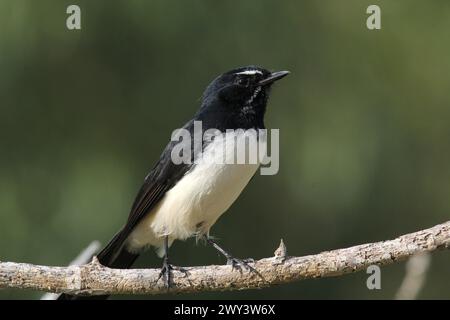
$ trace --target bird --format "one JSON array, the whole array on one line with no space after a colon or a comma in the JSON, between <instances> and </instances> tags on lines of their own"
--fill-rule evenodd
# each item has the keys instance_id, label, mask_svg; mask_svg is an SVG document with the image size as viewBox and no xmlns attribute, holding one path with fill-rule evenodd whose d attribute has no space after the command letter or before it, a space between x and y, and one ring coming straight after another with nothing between
<instances>
[{"instance_id":1,"label":"bird","mask_svg":"<svg viewBox=\"0 0 450 320\"><path fill-rule=\"evenodd\" d=\"M130 268L141 253L149 247L156 248L157 253L163 260L160 276L164 278L165 286L170 289L171 281L171 271L176 268L169 261L169 248L175 240L185 240L191 237L203 239L221 253L233 267L245 267L251 269L245 260L238 259L222 248L210 234L210 229L218 219L235 201L257 171L260 163L233 163L208 161L204 159L226 156L230 148L223 148L231 141L242 140L248 132L265 129L264 117L272 85L289 74L289 71L272 72L260 66L251 65L233 69L217 76L205 89L201 99L200 107L193 117L181 129L191 134L191 138L184 141L170 139L159 159L147 175L135 198L126 223L104 248L98 253L97 258L102 265L112 268ZM208 140L199 142L195 135L195 131L197 123L201 123L201 132L205 134L212 129L216 134ZM62 294L58 300L104 299L109 296L82 296ZM189 151L185 162L173 161L175 151L180 145ZM227 130L236 130L234 135L226 135Z\"/></svg>"}]
</instances>

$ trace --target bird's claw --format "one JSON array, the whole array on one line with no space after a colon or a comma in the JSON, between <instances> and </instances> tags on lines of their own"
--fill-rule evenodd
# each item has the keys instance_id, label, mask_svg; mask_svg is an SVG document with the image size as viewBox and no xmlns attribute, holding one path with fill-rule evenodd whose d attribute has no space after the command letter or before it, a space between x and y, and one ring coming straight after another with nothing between
<instances>
[{"instance_id":1,"label":"bird's claw","mask_svg":"<svg viewBox=\"0 0 450 320\"><path fill-rule=\"evenodd\" d=\"M165 260L161 269L159 276L157 280L158 281L162 278L163 278L166 289L169 290L172 284L172 272L173 270L181 272L184 274L184 278L188 276L188 271L185 269L181 267L175 266L171 264L167 261Z\"/></svg>"},{"instance_id":2,"label":"bird's claw","mask_svg":"<svg viewBox=\"0 0 450 320\"><path fill-rule=\"evenodd\" d=\"M157 280L157 283L162 277L164 281L164 286L165 286L167 290L169 290L171 282L171 270L174 268L166 261L164 261L164 262Z\"/></svg>"},{"instance_id":3,"label":"bird's claw","mask_svg":"<svg viewBox=\"0 0 450 320\"><path fill-rule=\"evenodd\" d=\"M251 266L248 264L254 262L254 259L250 258L246 259L241 259L235 258L230 256L230 257L227 258L227 265L231 265L233 269L237 269L238 271L242 272L242 267L250 271L251 272L256 272L256 270Z\"/></svg>"}]
</instances>

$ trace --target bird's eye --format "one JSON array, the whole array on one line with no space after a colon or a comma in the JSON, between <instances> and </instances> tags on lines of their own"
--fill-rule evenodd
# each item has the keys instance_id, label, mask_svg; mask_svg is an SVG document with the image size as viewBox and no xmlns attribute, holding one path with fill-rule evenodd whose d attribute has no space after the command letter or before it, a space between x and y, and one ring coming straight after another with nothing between
<instances>
[{"instance_id":1,"label":"bird's eye","mask_svg":"<svg viewBox=\"0 0 450 320\"><path fill-rule=\"evenodd\" d=\"M237 80L237 84L241 86L248 86L249 80L248 78L240 77Z\"/></svg>"}]
</instances>

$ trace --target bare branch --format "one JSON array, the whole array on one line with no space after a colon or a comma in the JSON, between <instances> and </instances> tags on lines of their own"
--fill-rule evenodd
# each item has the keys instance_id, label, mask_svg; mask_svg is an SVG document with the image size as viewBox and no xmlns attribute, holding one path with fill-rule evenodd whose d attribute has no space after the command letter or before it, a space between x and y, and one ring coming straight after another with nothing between
<instances>
[{"instance_id":1,"label":"bare branch","mask_svg":"<svg viewBox=\"0 0 450 320\"><path fill-rule=\"evenodd\" d=\"M379 242L360 245L344 249L340 249L302 257L288 257L283 261L278 257L267 258L256 261L251 265L258 271L259 275L245 271L241 272L234 270L229 266L206 266L185 268L188 272L187 276L182 272L174 270L173 275L173 286L170 291L174 293L246 289L257 288L311 278L338 276L366 269L370 264L387 265L410 257L416 254L450 247L450 221L434 227L402 236L393 240ZM105 294L159 294L167 292L162 281L157 281L160 269L135 269L123 270L106 268L99 264L95 257L92 262L86 265L63 267L53 267L7 262L0 262L0 288L17 288L88 295Z\"/></svg>"}]
</instances>

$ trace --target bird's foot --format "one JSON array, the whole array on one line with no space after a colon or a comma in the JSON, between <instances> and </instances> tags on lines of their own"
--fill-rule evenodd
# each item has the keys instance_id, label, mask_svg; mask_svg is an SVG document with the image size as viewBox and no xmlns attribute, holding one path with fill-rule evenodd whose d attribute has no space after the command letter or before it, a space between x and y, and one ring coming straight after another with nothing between
<instances>
[{"instance_id":1,"label":"bird's foot","mask_svg":"<svg viewBox=\"0 0 450 320\"><path fill-rule=\"evenodd\" d=\"M171 271L173 268L171 264L169 263L167 259L164 259L162 268L158 277L157 282L162 278L163 278L164 284L167 290L171 289L170 288L171 282Z\"/></svg>"},{"instance_id":2,"label":"bird's foot","mask_svg":"<svg viewBox=\"0 0 450 320\"><path fill-rule=\"evenodd\" d=\"M227 264L232 266L233 269L236 269L242 273L242 269L244 268L248 270L250 271L248 272L254 273L264 280L264 278L255 268L248 264L250 263L254 263L254 259L248 258L250 259L241 259L235 258L228 252L222 248L212 239L209 236L205 236L206 241L210 244L220 253L224 256L225 256L227 260Z\"/></svg>"},{"instance_id":3,"label":"bird's foot","mask_svg":"<svg viewBox=\"0 0 450 320\"><path fill-rule=\"evenodd\" d=\"M172 272L173 270L178 271L183 273L186 278L188 275L188 271L184 268L177 266L175 266L169 263L168 259L164 259L162 268L161 269L159 276L157 280L158 281L162 278L163 278L165 287L168 291L171 288L172 284Z\"/></svg>"},{"instance_id":4,"label":"bird's foot","mask_svg":"<svg viewBox=\"0 0 450 320\"><path fill-rule=\"evenodd\" d=\"M242 268L244 268L251 272L259 273L253 268L253 267L248 264L254 262L254 259L250 258L246 259L241 259L235 258L230 255L228 256L227 257L227 265L231 265L233 269L235 269L241 272L242 272Z\"/></svg>"}]
</instances>

